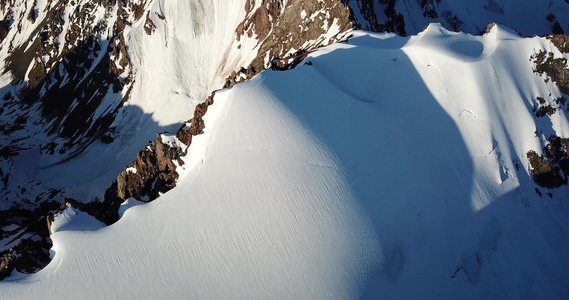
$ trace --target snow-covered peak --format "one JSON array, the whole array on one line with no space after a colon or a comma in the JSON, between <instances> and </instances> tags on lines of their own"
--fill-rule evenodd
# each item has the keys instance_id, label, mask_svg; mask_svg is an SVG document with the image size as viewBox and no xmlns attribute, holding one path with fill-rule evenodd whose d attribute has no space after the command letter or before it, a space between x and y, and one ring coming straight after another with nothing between
<instances>
[{"instance_id":1,"label":"snow-covered peak","mask_svg":"<svg viewBox=\"0 0 569 300\"><path fill-rule=\"evenodd\" d=\"M482 36L451 32L433 23L420 34L409 37L356 31L350 40L311 53L303 64L290 71L265 71L249 81L216 93L203 119L208 127L194 138L184 159L186 169L174 188L152 203L121 209L122 217L116 224L96 231L58 231L52 236L55 247L54 261L37 274L2 283L0 297L35 299L50 289L60 298L90 297L95 298L248 298L363 299L392 298L494 298L560 298L567 294L567 207L565 203L568 187L548 188L536 184L530 151L537 151L547 163L557 163L545 156L559 138L565 143L567 136L567 103L558 85L543 74L534 71L538 60L529 58L542 51L566 58L547 38L524 38L497 24ZM58 282L70 283L66 289L53 291ZM61 216L65 219L72 210L68 208Z\"/></svg>"},{"instance_id":2,"label":"snow-covered peak","mask_svg":"<svg viewBox=\"0 0 569 300\"><path fill-rule=\"evenodd\" d=\"M563 0L555 0L538 2L530 0L477 0L467 1L445 0L425 0L421 1L389 0L372 1L366 0L348 0L347 2L353 12L354 21L358 27L367 30L396 32L402 35L415 34L421 31L425 25L434 22L440 22L449 30L468 32L474 34L479 34L492 22L501 23L516 30L525 36L539 35L568 32L569 28L566 18L569 14L569 4Z\"/></svg>"},{"instance_id":3,"label":"snow-covered peak","mask_svg":"<svg viewBox=\"0 0 569 300\"><path fill-rule=\"evenodd\" d=\"M534 33L557 31L566 8L562 1L550 1L544 21L521 21L513 16L519 7L512 1L421 1L182 1L136 0L130 1L5 1L0 6L5 17L0 23L0 53L5 57L0 96L0 186L2 190L0 217L0 278L16 274L0 287L0 298L37 298L52 290L58 298L142 298L352 298L483 297L518 298L528 295L553 299L567 294L566 207L569 142L566 93L569 89L566 36L523 38ZM406 37L352 30L352 22L370 30L418 34ZM72 283L65 293L53 290L60 282ZM321 46L346 39L350 40L317 50ZM47 264L38 274L26 276ZM475 11L475 20L464 16Z\"/></svg>"}]
</instances>

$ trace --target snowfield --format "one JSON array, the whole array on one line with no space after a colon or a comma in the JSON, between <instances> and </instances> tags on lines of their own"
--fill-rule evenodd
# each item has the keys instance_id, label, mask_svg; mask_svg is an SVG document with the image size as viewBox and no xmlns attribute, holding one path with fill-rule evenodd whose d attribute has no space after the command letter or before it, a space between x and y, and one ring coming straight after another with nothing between
<instances>
[{"instance_id":1,"label":"snowfield","mask_svg":"<svg viewBox=\"0 0 569 300\"><path fill-rule=\"evenodd\" d=\"M372 228L355 201L355 195L349 186L339 163L327 147L308 131L268 90L237 89L219 93L216 98L218 102L206 116L209 131L194 140L187 163L195 166L184 175L178 187L154 202L144 205L135 205L125 211L120 221L111 226L94 231L73 231L68 212L60 215L55 223L55 230L62 229L52 234L54 259L47 267L38 273L23 279L2 283L0 298L32 299L44 294L66 299L88 298L95 299L127 298L132 299L268 299L347 299L356 297L361 291L364 276L368 274L379 254ZM79 218L74 226L88 227Z\"/></svg>"},{"instance_id":2,"label":"snowfield","mask_svg":"<svg viewBox=\"0 0 569 300\"><path fill-rule=\"evenodd\" d=\"M102 228L86 216L66 211L56 221L52 262L43 271L27 276L16 274L0 284L0 299L110 299L119 298L130 299L391 299L436 298L469 299L560 299L569 296L569 213L566 187L550 190L539 187L544 197L538 196L528 171L527 150L541 151L540 139L533 133L538 126L544 133L569 138L568 123L564 110L557 111L549 120L533 118L532 104L537 95L551 100L563 96L555 84L532 72L530 56L542 49L563 55L544 38L521 38L509 29L497 25L483 37L451 32L433 23L423 33L405 38L389 34L374 34L357 31L347 43L333 45L312 53L305 63L290 71L264 71L253 79L217 93L214 104L205 116L206 129L191 145L178 186L150 204L141 204L130 198L118 223Z\"/></svg>"}]
</instances>

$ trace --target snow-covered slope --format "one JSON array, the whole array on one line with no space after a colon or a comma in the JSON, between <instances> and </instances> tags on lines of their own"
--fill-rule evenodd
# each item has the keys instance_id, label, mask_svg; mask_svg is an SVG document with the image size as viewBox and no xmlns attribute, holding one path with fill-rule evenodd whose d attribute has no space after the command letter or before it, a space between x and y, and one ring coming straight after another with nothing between
<instances>
[{"instance_id":1,"label":"snow-covered slope","mask_svg":"<svg viewBox=\"0 0 569 300\"><path fill-rule=\"evenodd\" d=\"M448 29L476 34L481 33L490 22L502 23L526 36L568 32L569 26L567 19L569 15L569 2L562 0L536 1L530 0L471 0L467 1L445 0L347 0L348 5L352 8L355 22L363 29L377 31L389 31L401 34L415 34L422 31L425 26L432 22L440 22Z\"/></svg>"},{"instance_id":2,"label":"snow-covered slope","mask_svg":"<svg viewBox=\"0 0 569 300\"><path fill-rule=\"evenodd\" d=\"M56 211L63 199L71 198L78 202L98 204L116 191L106 193L121 172L158 133L167 132L175 133L193 115L197 104L202 103L213 91L246 79L268 67L276 57L288 64L288 55L297 59L298 54L339 39L350 29L349 10L338 1L236 1L214 0L181 1L147 0L117 1L12 1L0 3L0 58L0 169L0 261L23 239L50 243L46 226L46 217ZM32 258L29 273L45 264L35 264ZM309 16L303 19L297 17L302 11ZM3 271L10 269L0 267L0 278L4 277ZM151 185L156 177L145 178ZM50 246L41 245L41 252Z\"/></svg>"},{"instance_id":3,"label":"snow-covered slope","mask_svg":"<svg viewBox=\"0 0 569 300\"><path fill-rule=\"evenodd\" d=\"M55 258L45 269L27 278L2 283L0 299L33 299L41 295L66 299L86 298L95 299L121 298L128 299L150 298L173 299L260 299L264 298L347 299L356 297L361 287L361 281L374 257L373 233L354 200L355 196L348 184L337 159L286 107L271 96L270 91L252 88L232 90L217 94L215 106L207 113L208 131L196 138L190 150L193 155L187 164L194 167L182 177L178 187L154 202L129 208L118 223L96 231L77 231L72 223L53 234ZM68 287L61 289L59 282L65 282ZM67 213L57 219L66 218Z\"/></svg>"},{"instance_id":4,"label":"snow-covered slope","mask_svg":"<svg viewBox=\"0 0 569 300\"><path fill-rule=\"evenodd\" d=\"M215 90L223 87L229 77L236 76L238 82L270 66L271 60L311 49L334 41L351 28L347 8L338 3L274 3L270 1L161 1L136 0L132 1L105 1L97 3L90 1L43 1L2 4L0 8L5 15L6 34L0 46L0 56L6 59L0 63L3 74L1 78L0 140L4 149L0 164L2 188L6 195L0 202L0 210L15 204L32 209L47 199L43 194L58 190L60 202L66 195L87 202L100 197L124 166L130 163L138 151L159 132L174 132L193 115L194 108ZM281 31L291 32L291 26L306 33L289 39ZM289 17L301 11L312 15L304 21ZM256 70L240 73L255 61ZM76 170L89 170L79 174ZM256 17L265 14L267 19ZM280 43L286 38L289 44ZM22 175L29 179L20 181Z\"/></svg>"},{"instance_id":5,"label":"snow-covered slope","mask_svg":"<svg viewBox=\"0 0 569 300\"><path fill-rule=\"evenodd\" d=\"M54 222L54 259L45 269L31 276L15 276L0 285L0 299L64 298L264 298L342 299L413 298L536 298L559 299L569 294L569 254L565 249L569 242L567 188L545 189L532 182L527 152L533 150L539 153L551 134L567 139L566 107L554 100L563 96L554 82L534 72L535 64L529 57L542 50L566 57L546 38L521 38L509 29L496 25L483 37L449 32L439 25L431 25L423 32L407 39L393 35L356 32L350 42L329 46L311 54L306 63L289 72L265 71L251 80L216 94L214 103L204 118L209 127L193 141L177 186L153 203L139 205L133 198L121 208L122 218L113 225L99 229L99 225L66 211ZM552 114L536 117L537 96L557 108ZM92 231L71 230L79 225Z\"/></svg>"}]
</instances>

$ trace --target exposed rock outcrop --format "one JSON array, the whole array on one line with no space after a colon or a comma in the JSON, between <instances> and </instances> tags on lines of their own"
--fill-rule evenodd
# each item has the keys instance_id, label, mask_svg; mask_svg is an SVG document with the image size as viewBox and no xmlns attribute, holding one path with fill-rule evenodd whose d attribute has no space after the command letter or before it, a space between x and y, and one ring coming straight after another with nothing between
<instances>
[{"instance_id":1,"label":"exposed rock outcrop","mask_svg":"<svg viewBox=\"0 0 569 300\"><path fill-rule=\"evenodd\" d=\"M10 248L0 251L0 280L6 278L15 270L21 273L34 273L47 265L50 262L49 251L52 245L46 221L47 216L57 211L59 204L55 201L42 202L38 209L32 210L14 206L6 210L0 211L0 242ZM51 195L53 198L58 191L53 191Z\"/></svg>"},{"instance_id":2,"label":"exposed rock outcrop","mask_svg":"<svg viewBox=\"0 0 569 300\"><path fill-rule=\"evenodd\" d=\"M562 34L553 34L555 35L550 35L546 36L559 50L560 52L565 53L569 53L569 36Z\"/></svg>"},{"instance_id":3,"label":"exposed rock outcrop","mask_svg":"<svg viewBox=\"0 0 569 300\"><path fill-rule=\"evenodd\" d=\"M107 189L103 200L84 203L67 198L62 205L63 208L68 203L78 210L85 212L106 224L111 224L117 221L119 217L118 212L120 205L127 199L132 197L140 201L152 201L159 197L161 193L164 193L175 187L179 175L176 171L177 167L184 164L182 157L187 154L188 148L192 141L192 137L201 133L205 127L203 117L207 111L209 105L213 104L214 92L204 102L197 105L194 111L194 117L180 128L175 135L163 134L156 134L156 141L151 141L140 151L130 166L124 168L119 174L116 181ZM172 143L164 141L165 135L170 139L176 138L180 143Z\"/></svg>"},{"instance_id":4,"label":"exposed rock outcrop","mask_svg":"<svg viewBox=\"0 0 569 300\"><path fill-rule=\"evenodd\" d=\"M238 82L248 80L258 73L268 68L287 69L292 68L305 58L307 53L318 47L338 41L346 37L348 32L355 26L350 22L350 9L339 0L329 1L286 1L286 6L280 1L263 0L261 6L252 12L252 2L247 2L246 8L247 16L236 29L236 35L237 43L249 38L257 39L258 54L247 67L235 71L228 76L224 87L230 87Z\"/></svg>"},{"instance_id":5,"label":"exposed rock outcrop","mask_svg":"<svg viewBox=\"0 0 569 300\"><path fill-rule=\"evenodd\" d=\"M531 57L533 58L536 67L534 71L540 74L545 74L550 77L553 82L555 82L561 91L566 94L569 94L569 70L567 67L567 59L563 57L555 58L553 53L551 52L548 53L542 50Z\"/></svg>"},{"instance_id":6,"label":"exposed rock outcrop","mask_svg":"<svg viewBox=\"0 0 569 300\"><path fill-rule=\"evenodd\" d=\"M530 163L530 172L535 182L542 187L551 188L556 188L561 186L567 184L569 172L569 139L560 138L556 136L548 137L548 143L544 148L544 154L539 155L534 151L530 151L527 153L527 157Z\"/></svg>"},{"instance_id":7,"label":"exposed rock outcrop","mask_svg":"<svg viewBox=\"0 0 569 300\"><path fill-rule=\"evenodd\" d=\"M8 0L0 2L0 9L4 18L0 23L0 51L6 55L3 73L12 75L12 84L3 87L0 96L0 140L3 145L0 156L1 204L14 203L11 207L0 211L0 277L8 276L13 270L25 273L34 272L44 267L49 261L48 251L51 246L46 218L56 212L63 195L61 190L42 190L41 182L29 181L25 187L11 181L14 163L21 151L35 149L43 156L58 156L62 160L71 159L92 143L98 139L112 142L110 126L132 86L132 77L130 63L124 39L124 29L133 20L131 7L135 2L110 0L96 1L49 1L45 2ZM87 205L101 220L117 220L119 215L95 207L107 207L95 202ZM26 34L23 41L20 36L25 28L35 28L30 34ZM46 136L39 142L33 135ZM101 107L104 101L109 107Z\"/></svg>"},{"instance_id":8,"label":"exposed rock outcrop","mask_svg":"<svg viewBox=\"0 0 569 300\"><path fill-rule=\"evenodd\" d=\"M133 197L138 200L145 201L150 201L156 199L159 195L159 193L163 193L175 186L175 182L178 177L176 171L176 166L173 161L183 164L183 162L180 158L181 148L170 147L163 142L161 134L157 134L156 141L151 142L142 150L138 153L136 158L132 163L131 167L125 167L117 178L117 187L118 197L124 200Z\"/></svg>"},{"instance_id":9,"label":"exposed rock outcrop","mask_svg":"<svg viewBox=\"0 0 569 300\"><path fill-rule=\"evenodd\" d=\"M530 164L530 173L537 184L546 188L557 188L568 183L569 171L569 139L562 138L556 135L547 136L540 134L541 130L538 128L535 135L541 138L544 145L541 156L535 151L531 150L526 154ZM555 58L553 52L548 52L541 50L530 57L535 64L534 72L544 76L546 81L551 80L557 85L560 91L566 94L569 93L569 70L567 67L567 59L563 57ZM560 111L564 112L569 110L565 96L554 98L537 96L533 108L534 113L537 118L550 117ZM546 36L562 53L566 53L569 48L567 44L569 37L562 35L555 35L551 36Z\"/></svg>"}]
</instances>

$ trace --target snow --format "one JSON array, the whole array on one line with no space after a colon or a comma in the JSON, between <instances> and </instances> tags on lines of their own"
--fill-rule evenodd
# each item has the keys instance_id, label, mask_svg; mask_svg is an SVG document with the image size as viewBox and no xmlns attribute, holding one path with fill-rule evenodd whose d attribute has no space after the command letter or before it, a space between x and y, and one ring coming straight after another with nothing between
<instances>
[{"instance_id":1,"label":"snow","mask_svg":"<svg viewBox=\"0 0 569 300\"><path fill-rule=\"evenodd\" d=\"M374 236L361 210L355 204L355 195L348 185L338 161L330 151L266 90L249 89L245 87L219 93L216 97L216 103L207 113L209 131L197 137L190 147L190 153L204 148L198 140L211 140L192 176L185 176L178 187L152 203L131 207L125 211L120 221L113 225L96 231L57 231L52 236L56 255L51 263L38 273L17 281L4 283L0 293L1 298L34 298L41 294L58 291L56 282L66 282L68 286L57 298L178 298L218 299L223 298L267 298L344 299L356 297L361 287L361 281L374 258Z\"/></svg>"},{"instance_id":2,"label":"snow","mask_svg":"<svg viewBox=\"0 0 569 300\"><path fill-rule=\"evenodd\" d=\"M450 10L465 24L459 29L467 32L476 33L481 32L490 22L498 22L503 24L507 24L510 28L514 28L524 35L529 36L535 34L542 35L547 33L551 33L552 24L546 20L546 16L552 12L560 23L563 23L563 18L569 14L569 8L566 1L558 0L552 0L547 3L538 3L531 1L526 2L517 0L502 0L498 1L482 0L475 0L473 1L444 1L438 4L440 11Z\"/></svg>"},{"instance_id":3,"label":"snow","mask_svg":"<svg viewBox=\"0 0 569 300\"><path fill-rule=\"evenodd\" d=\"M67 204L66 208L61 212L56 215L52 224L50 228L51 232L60 232L68 230L77 231L99 230L106 225L98 221L87 214L83 212L79 211L74 208L69 204ZM53 252L57 252L57 246L51 249Z\"/></svg>"},{"instance_id":4,"label":"snow","mask_svg":"<svg viewBox=\"0 0 569 300\"><path fill-rule=\"evenodd\" d=\"M527 151L541 149L530 104L536 96L561 95L558 89L533 72L529 56L542 49L556 52L545 38L523 38L499 25L484 37L450 32L433 23L424 32L412 37L354 32L348 43L336 44L310 54L311 63L286 72L266 71L247 82L217 93L204 119L207 125L204 133L193 138L177 187L147 205L130 198L121 208L121 220L106 228L68 207L52 226L54 259L44 270L29 276L17 276L0 283L0 299L36 299L49 295L59 299L156 298L168 299L273 298L282 299L473 298L562 298L569 294L568 209L565 203L567 188L552 190L553 199L538 197L528 172ZM136 112L123 114L117 122L139 129L143 138L155 130L152 121L163 127L188 116L193 103L212 86L219 68L214 58L226 44L211 37L236 24L229 13L216 15L203 6L203 17L222 21L218 28L199 27L214 21L192 23L175 11L187 11L188 2L154 1L150 9L167 16L164 22L150 14L158 30L149 37L135 24L129 34L139 83L127 108L138 109L151 116L151 120L136 120ZM99 177L110 169L89 162L89 156L78 156L76 164L95 174L83 188L97 190ZM567 117L560 111L546 130L569 138ZM36 171L39 166L32 148L16 166L25 175ZM126 159L136 145L113 157L109 164ZM123 146L142 138L125 134L118 145ZM162 135L166 142L177 143L174 136ZM200 15L199 1L189 10ZM204 76L191 73L202 68L208 70ZM94 144L90 156L103 147ZM64 180L80 180L66 174ZM212 29L212 36L199 34Z\"/></svg>"},{"instance_id":5,"label":"snow","mask_svg":"<svg viewBox=\"0 0 569 300\"><path fill-rule=\"evenodd\" d=\"M438 15L434 20L424 16L421 1L400 0L394 2L394 8L396 12L401 14L405 22L406 34L418 34L429 22L441 22L446 28L453 29L453 25L458 26L457 30L474 34L482 32L488 24L494 22L504 24L517 30L525 36L551 34L554 22L549 22L546 17L552 13L567 33L567 24L564 20L569 13L569 7L564 0L554 0L538 2L530 0L473 0L467 1L445 0L432 1ZM369 23L365 19L360 8L360 1L349 1L348 4L353 12L354 18L365 30ZM388 4L382 4L375 0L372 4L379 24L384 24L388 21L384 12ZM458 22L452 20L456 18Z\"/></svg>"},{"instance_id":6,"label":"snow","mask_svg":"<svg viewBox=\"0 0 569 300\"><path fill-rule=\"evenodd\" d=\"M81 152L59 154L59 149L68 141L44 134L48 125L41 117L39 108L31 109L27 128L34 136L22 131L9 139L25 138L25 145L34 155L30 160L17 158L17 167L24 170L16 177L12 175L9 185L13 187L41 183L41 190L65 189L65 196L87 202L103 197L104 191L108 188L125 165L130 164L138 151L155 138L157 132L176 132L182 122L186 121L192 116L196 104L203 102L212 91L221 87L228 73L239 68L238 63L248 64L257 52L249 52L231 48L237 26L244 16L244 1L178 1L149 1L146 9L157 28L150 37L144 30L145 17L125 29L129 57L133 63L132 69L126 70L123 75L134 74L134 81L123 88L123 98L132 85L128 103L124 103L112 125L115 140L109 145L96 141ZM46 0L38 1L40 18L33 26L24 19L22 33L16 34L17 30L11 30L6 40L14 38L14 46L25 45L28 37L38 35L33 32L45 14ZM109 34L117 17L117 5L107 12L100 8L93 11L93 22L106 21L108 26L107 34L102 34L100 43L103 50L107 48ZM115 108L122 95L109 92L91 117L95 120ZM66 6L62 38L70 27L70 14L79 6L83 7L84 1L75 1L75 5ZM54 155L40 155L38 147L52 143L58 144ZM7 72L0 81L8 91L12 79ZM224 56L233 57L245 54L247 60L228 62ZM16 17L24 8L24 3L14 7ZM7 57L8 47L0 47L0 56ZM28 193L25 197L35 198L35 194ZM0 203L3 208L13 203ZM104 50L96 59L102 59ZM164 17L163 21L156 13Z\"/></svg>"},{"instance_id":7,"label":"snow","mask_svg":"<svg viewBox=\"0 0 569 300\"><path fill-rule=\"evenodd\" d=\"M180 1L176 2L162 0L151 2L150 16L157 30L151 35L147 35L143 28L144 17L127 34L127 42L131 50L130 54L136 71L135 81L145 84L135 84L130 104L139 106L145 113L152 114L154 122L161 126L178 124L192 115L195 105L201 102L214 90L222 86L225 78L229 74L217 74L218 66L226 50L234 39L234 31L244 14L244 1ZM156 13L165 16L163 21ZM162 74L172 74L167 77Z\"/></svg>"}]
</instances>

